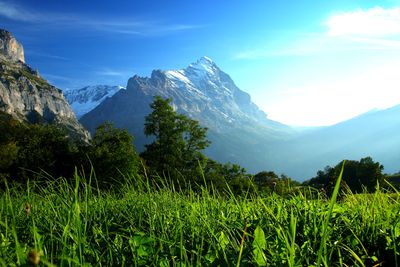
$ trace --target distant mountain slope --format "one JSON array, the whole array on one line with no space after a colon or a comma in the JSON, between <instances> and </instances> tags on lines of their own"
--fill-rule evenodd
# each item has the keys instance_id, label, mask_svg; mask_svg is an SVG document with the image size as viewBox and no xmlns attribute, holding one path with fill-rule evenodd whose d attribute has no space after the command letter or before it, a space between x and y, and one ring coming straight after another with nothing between
<instances>
[{"instance_id":1,"label":"distant mountain slope","mask_svg":"<svg viewBox=\"0 0 400 267\"><path fill-rule=\"evenodd\" d=\"M317 170L322 169L327 165L333 166L343 159L353 159L358 160L363 157L370 156L375 160L384 165L386 172L392 173L400 170L400 104L391 108L383 110L369 112L344 122L307 133L280 145L279 162L284 162L283 159L289 159L285 164L278 167L287 173L299 179L305 179L315 176Z\"/></svg>"},{"instance_id":2,"label":"distant mountain slope","mask_svg":"<svg viewBox=\"0 0 400 267\"><path fill-rule=\"evenodd\" d=\"M71 135L85 140L89 140L89 134L78 121L74 113L65 99L61 90L54 87L41 77L38 72L34 70L24 63L23 48L8 31L0 30L0 110L10 115L20 121L24 121L30 123L45 123L58 124L68 130Z\"/></svg>"},{"instance_id":3,"label":"distant mountain slope","mask_svg":"<svg viewBox=\"0 0 400 267\"><path fill-rule=\"evenodd\" d=\"M65 97L71 106L75 113L78 118L79 118L93 109L97 106L107 98L112 96L121 89L126 89L123 87L119 86L97 85L92 86L87 86L83 88L77 89L64 90Z\"/></svg>"},{"instance_id":4,"label":"distant mountain slope","mask_svg":"<svg viewBox=\"0 0 400 267\"><path fill-rule=\"evenodd\" d=\"M184 69L164 71L158 70L153 71L150 78L135 76L129 79L126 90L121 90L111 97L106 99L99 105L91 111L83 116L80 120L92 133L99 124L105 121L112 121L119 127L127 128L135 137L137 148L143 149L144 144L150 142L143 135L144 117L151 112L149 105L155 95L173 99L173 105L177 112L185 114L209 128L209 138L212 142L211 147L207 150L207 154L216 159L224 162L229 161L241 164L252 171L270 168L270 148L273 142L277 140L288 139L294 133L290 127L268 119L265 113L260 110L251 100L249 95L238 88L227 74L220 70L216 64L206 56Z\"/></svg>"}]
</instances>

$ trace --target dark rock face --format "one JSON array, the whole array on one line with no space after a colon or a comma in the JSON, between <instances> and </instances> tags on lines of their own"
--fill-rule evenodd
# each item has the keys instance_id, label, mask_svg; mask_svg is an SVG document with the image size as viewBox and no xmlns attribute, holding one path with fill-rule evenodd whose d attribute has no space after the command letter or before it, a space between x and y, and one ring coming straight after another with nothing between
<instances>
[{"instance_id":1,"label":"dark rock face","mask_svg":"<svg viewBox=\"0 0 400 267\"><path fill-rule=\"evenodd\" d=\"M61 91L50 84L45 80L35 71L18 58L18 53L10 54L7 49L1 50L0 57L0 110L11 115L20 121L24 121L30 123L36 123L39 121L52 124L59 124L67 129L69 133L75 137L88 141L90 137L89 134L78 121L74 113L65 99ZM7 32L2 30L0 34L0 38L5 35L5 39L1 39L0 43L5 44L7 40L16 40ZM15 54L15 58L11 57Z\"/></svg>"},{"instance_id":2,"label":"dark rock face","mask_svg":"<svg viewBox=\"0 0 400 267\"><path fill-rule=\"evenodd\" d=\"M250 169L261 169L261 165L265 162L264 158L251 151L259 151L263 153L264 148L269 146L272 140L288 138L292 133L292 128L268 119L265 113L260 110L251 100L249 95L239 89L228 75L218 68L216 64L208 58L204 57L184 69L166 71L156 70L152 72L151 77L140 77L136 75L129 79L126 90L121 90L111 97L105 100L99 105L80 119L83 125L92 132L104 121L114 122L116 126L128 129L135 138L135 143L138 149L143 149L145 143L150 142L143 134L144 117L151 112L149 106L154 96L159 95L165 98L172 98L172 105L177 112L188 116L199 121L201 125L209 128L209 138L213 143L206 153L211 157L224 162L229 161L239 163Z\"/></svg>"}]
</instances>

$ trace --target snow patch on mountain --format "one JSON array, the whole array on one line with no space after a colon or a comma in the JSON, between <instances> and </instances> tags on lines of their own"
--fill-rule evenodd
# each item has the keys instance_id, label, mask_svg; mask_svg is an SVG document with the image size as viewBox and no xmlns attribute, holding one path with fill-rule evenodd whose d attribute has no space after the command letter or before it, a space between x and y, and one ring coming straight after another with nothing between
<instances>
[{"instance_id":1,"label":"snow patch on mountain","mask_svg":"<svg viewBox=\"0 0 400 267\"><path fill-rule=\"evenodd\" d=\"M120 90L125 88L121 86L96 85L94 86L87 86L83 88L77 89L73 89L65 90L64 94L67 100L78 118L82 117L85 114L92 110L96 107L106 99L112 96Z\"/></svg>"}]
</instances>

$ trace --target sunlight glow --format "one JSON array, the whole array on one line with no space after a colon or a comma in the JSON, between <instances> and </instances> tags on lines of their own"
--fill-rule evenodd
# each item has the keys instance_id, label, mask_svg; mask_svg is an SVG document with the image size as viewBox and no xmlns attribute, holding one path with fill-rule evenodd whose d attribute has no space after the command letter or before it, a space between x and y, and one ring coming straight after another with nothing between
<instances>
[{"instance_id":1,"label":"sunlight glow","mask_svg":"<svg viewBox=\"0 0 400 267\"><path fill-rule=\"evenodd\" d=\"M343 13L331 16L326 23L329 29L329 36L335 36L351 35L362 36L379 36L396 35L400 34L400 8L385 9L381 7L376 7L371 9L365 10L360 9L356 11Z\"/></svg>"},{"instance_id":2,"label":"sunlight glow","mask_svg":"<svg viewBox=\"0 0 400 267\"><path fill-rule=\"evenodd\" d=\"M332 81L328 83L314 85L309 87L293 88L283 92L277 96L277 101L264 110L268 110L269 118L292 125L299 126L309 126L332 125L374 109L385 109L400 103L400 92L398 89L400 85L400 78L397 70L400 69L400 63L396 63L378 67L370 70L348 80L338 81Z\"/></svg>"}]
</instances>

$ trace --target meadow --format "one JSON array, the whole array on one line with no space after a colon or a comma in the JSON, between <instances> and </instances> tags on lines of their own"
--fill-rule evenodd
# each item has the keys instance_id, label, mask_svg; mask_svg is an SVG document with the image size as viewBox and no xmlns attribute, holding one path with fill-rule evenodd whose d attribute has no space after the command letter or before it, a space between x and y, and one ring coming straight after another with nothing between
<instances>
[{"instance_id":1,"label":"meadow","mask_svg":"<svg viewBox=\"0 0 400 267\"><path fill-rule=\"evenodd\" d=\"M380 189L372 194L354 194L350 192L339 194L340 175L331 199L308 187L283 196L272 193L259 193L236 196L230 192L219 194L211 188L181 192L166 184L157 188L150 186L147 179L136 179L135 183L121 184L118 191L107 192L98 190L91 180L75 175L72 185L64 179L50 181L45 184L29 182L24 186L18 187L4 184L4 190L0 196L0 265L5 266L37 265L42 266L349 266L400 266L400 216L399 193L393 189L392 194Z\"/></svg>"}]
</instances>

